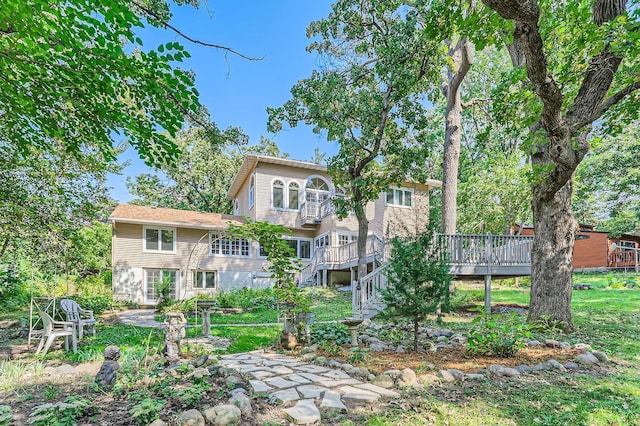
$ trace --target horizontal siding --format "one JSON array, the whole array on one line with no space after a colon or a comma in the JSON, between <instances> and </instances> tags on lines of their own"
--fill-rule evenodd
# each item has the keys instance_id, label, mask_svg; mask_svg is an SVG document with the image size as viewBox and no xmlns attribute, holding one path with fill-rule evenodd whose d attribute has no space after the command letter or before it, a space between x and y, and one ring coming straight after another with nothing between
<instances>
[{"instance_id":1,"label":"horizontal siding","mask_svg":"<svg viewBox=\"0 0 640 426\"><path fill-rule=\"evenodd\" d=\"M608 241L607 234L601 233L594 233L580 232L577 234L587 236L590 238L576 240L574 248L573 265L573 269L607 267L608 265Z\"/></svg>"}]
</instances>

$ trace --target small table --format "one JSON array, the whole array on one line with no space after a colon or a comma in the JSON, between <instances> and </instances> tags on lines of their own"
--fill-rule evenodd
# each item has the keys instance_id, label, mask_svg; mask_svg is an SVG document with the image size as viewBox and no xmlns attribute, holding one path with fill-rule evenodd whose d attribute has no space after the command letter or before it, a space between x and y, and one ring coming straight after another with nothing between
<instances>
[{"instance_id":1,"label":"small table","mask_svg":"<svg viewBox=\"0 0 640 426\"><path fill-rule=\"evenodd\" d=\"M211 329L211 316L212 308L216 306L216 300L204 300L202 301L197 301L197 307L201 307L203 311L202 322L202 336L208 337L211 336L210 327Z\"/></svg>"}]
</instances>

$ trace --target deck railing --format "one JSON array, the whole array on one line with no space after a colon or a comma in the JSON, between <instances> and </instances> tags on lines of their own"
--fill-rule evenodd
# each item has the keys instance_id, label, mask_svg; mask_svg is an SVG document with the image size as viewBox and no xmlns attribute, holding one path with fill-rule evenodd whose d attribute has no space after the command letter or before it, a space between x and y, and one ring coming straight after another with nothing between
<instances>
[{"instance_id":1,"label":"deck railing","mask_svg":"<svg viewBox=\"0 0 640 426\"><path fill-rule=\"evenodd\" d=\"M449 263L453 265L531 265L531 252L534 236L491 235L461 234L441 234L437 237L448 255Z\"/></svg>"},{"instance_id":2,"label":"deck railing","mask_svg":"<svg viewBox=\"0 0 640 426\"><path fill-rule=\"evenodd\" d=\"M640 271L640 266L639 262L640 254L640 249L634 248L620 247L609 254L609 267L616 268L634 268L636 272Z\"/></svg>"},{"instance_id":3,"label":"deck railing","mask_svg":"<svg viewBox=\"0 0 640 426\"><path fill-rule=\"evenodd\" d=\"M306 201L302 203L299 210L300 218L302 224L319 224L324 217L334 214L336 210L330 198L321 202L310 201Z\"/></svg>"},{"instance_id":4,"label":"deck railing","mask_svg":"<svg viewBox=\"0 0 640 426\"><path fill-rule=\"evenodd\" d=\"M370 273L358 280L357 284L352 287L352 315L356 318L368 318L375 312L382 308L382 304L381 291L387 287L387 276L386 272L387 264L385 264L380 267L375 269Z\"/></svg>"}]
</instances>

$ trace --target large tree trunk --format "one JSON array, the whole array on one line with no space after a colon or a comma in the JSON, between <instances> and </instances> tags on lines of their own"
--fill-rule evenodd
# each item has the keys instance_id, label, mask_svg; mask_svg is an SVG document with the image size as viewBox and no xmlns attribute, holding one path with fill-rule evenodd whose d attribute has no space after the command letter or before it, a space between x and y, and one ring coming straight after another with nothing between
<instances>
[{"instance_id":1,"label":"large tree trunk","mask_svg":"<svg viewBox=\"0 0 640 426\"><path fill-rule=\"evenodd\" d=\"M534 191L532 203L535 231L533 246L531 271L532 279L529 321L560 321L565 329L569 330L573 328L571 316L572 274L572 265L574 241L578 225L572 213L571 206L572 180L570 180L549 199L540 196Z\"/></svg>"},{"instance_id":2,"label":"large tree trunk","mask_svg":"<svg viewBox=\"0 0 640 426\"><path fill-rule=\"evenodd\" d=\"M456 233L457 217L457 184L458 176L462 125L461 124L462 104L460 90L460 85L471 67L473 44L466 38L462 38L455 46L450 48L449 53L453 60L455 69L448 69L447 82L442 87L442 91L446 98L444 155L443 160L442 209L442 232L447 235Z\"/></svg>"},{"instance_id":3,"label":"large tree trunk","mask_svg":"<svg viewBox=\"0 0 640 426\"><path fill-rule=\"evenodd\" d=\"M358 223L358 238L357 243L358 261L357 278L359 282L367 273L367 254L366 249L368 229L369 222L366 217L364 208L355 210Z\"/></svg>"}]
</instances>

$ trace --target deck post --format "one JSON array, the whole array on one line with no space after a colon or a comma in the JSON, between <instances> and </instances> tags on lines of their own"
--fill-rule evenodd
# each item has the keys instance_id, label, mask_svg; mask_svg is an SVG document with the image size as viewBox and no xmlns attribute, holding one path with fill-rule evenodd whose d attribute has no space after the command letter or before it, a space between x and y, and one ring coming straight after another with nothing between
<instances>
[{"instance_id":1,"label":"deck post","mask_svg":"<svg viewBox=\"0 0 640 426\"><path fill-rule=\"evenodd\" d=\"M484 301L485 311L486 314L491 314L491 275L489 274L485 276Z\"/></svg>"},{"instance_id":2,"label":"deck post","mask_svg":"<svg viewBox=\"0 0 640 426\"><path fill-rule=\"evenodd\" d=\"M325 289L327 287L328 275L328 271L327 269L323 269L322 274L322 285Z\"/></svg>"}]
</instances>

